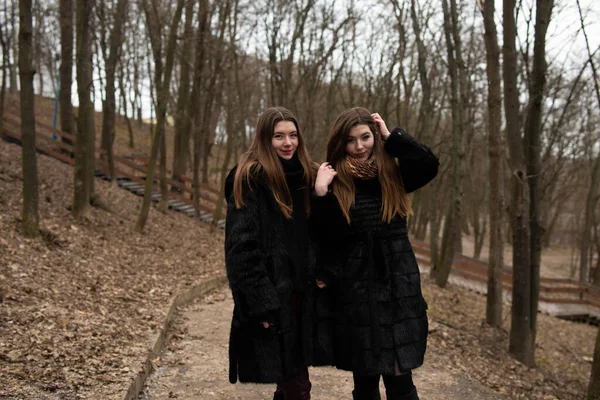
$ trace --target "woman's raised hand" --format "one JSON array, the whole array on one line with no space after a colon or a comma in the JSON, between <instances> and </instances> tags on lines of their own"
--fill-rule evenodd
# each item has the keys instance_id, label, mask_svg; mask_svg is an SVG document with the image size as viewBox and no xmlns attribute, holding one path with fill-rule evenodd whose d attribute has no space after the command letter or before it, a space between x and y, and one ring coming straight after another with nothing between
<instances>
[{"instance_id":1,"label":"woman's raised hand","mask_svg":"<svg viewBox=\"0 0 600 400\"><path fill-rule=\"evenodd\" d=\"M377 113L376 113L371 114L371 115L379 129L381 136L382 140L386 140L389 137L390 133L384 121L381 116Z\"/></svg>"},{"instance_id":2,"label":"woman's raised hand","mask_svg":"<svg viewBox=\"0 0 600 400\"><path fill-rule=\"evenodd\" d=\"M337 174L337 173L334 169L328 162L323 162L325 163L321 164L318 170L315 185L315 191L318 196L323 196L327 193L329 185Z\"/></svg>"}]
</instances>

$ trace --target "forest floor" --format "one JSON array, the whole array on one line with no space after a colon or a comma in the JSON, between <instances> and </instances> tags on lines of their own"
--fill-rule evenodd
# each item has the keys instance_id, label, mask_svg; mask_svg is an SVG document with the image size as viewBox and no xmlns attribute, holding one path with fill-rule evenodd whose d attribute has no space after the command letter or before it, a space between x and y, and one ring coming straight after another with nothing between
<instances>
[{"instance_id":1,"label":"forest floor","mask_svg":"<svg viewBox=\"0 0 600 400\"><path fill-rule=\"evenodd\" d=\"M145 234L134 233L133 229L142 199L99 179L95 180L95 191L111 211L93 208L87 217L77 221L70 214L73 192L72 167L42 155L38 155L40 224L43 235L38 239L26 239L20 229L22 199L21 147L0 140L0 399L123 399L134 375L140 371L175 295L198 283L223 274L223 232L173 211L163 214L151 208ZM528 368L513 360L507 352L511 310L506 306L503 329L495 330L485 326L485 297L453 285L441 290L423 275L423 292L429 304L430 336L425 366L414 375L424 399L452 399L462 393L462 398L491 399L494 393L516 399L582 399L587 388L597 327L562 320L539 313L536 354L537 368ZM228 325L231 303L226 289L183 308L174 327L176 332L167 350L156 363L159 368L146 390L145 398L162 398L168 383L161 378L182 373L186 366L212 365L206 377L195 376L195 380L221 389L202 391L200 395L169 390L166 395L181 398L214 399L253 398L239 395L249 386L232 386L227 383L225 352L228 332L221 330ZM349 374L321 367L312 371L315 380L315 399L323 398L349 398ZM569 277L569 251L562 249L550 249L543 254L542 275L550 277ZM147 151L149 140L148 127L136 130L136 150L127 148L126 132L121 124L116 141L118 155ZM39 114L48 122L52 118L46 106ZM470 239L464 238L465 254L471 256ZM259 386L258 393L271 393L271 386ZM205 345L215 349L199 351ZM505 261L511 262L508 248ZM328 397L325 387L332 386Z\"/></svg>"}]
</instances>

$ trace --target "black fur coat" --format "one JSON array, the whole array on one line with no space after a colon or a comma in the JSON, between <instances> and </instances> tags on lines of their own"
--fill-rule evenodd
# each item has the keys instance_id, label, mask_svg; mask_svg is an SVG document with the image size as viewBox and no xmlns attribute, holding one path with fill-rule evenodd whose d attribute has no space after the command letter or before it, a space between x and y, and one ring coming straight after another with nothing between
<instances>
[{"instance_id":1,"label":"black fur coat","mask_svg":"<svg viewBox=\"0 0 600 400\"><path fill-rule=\"evenodd\" d=\"M334 321L333 338L335 365L341 369L353 371L359 375L392 375L419 367L423 363L428 332L427 305L422 295L418 265L409 240L406 219L396 216L389 224L381 221L382 194L378 177L370 180L354 179L356 193L354 206L350 209L351 225L347 223L332 192L313 199L313 210L321 228L320 279L327 281L333 304ZM398 158L402 180L407 192L411 192L423 186L436 176L439 163L437 157L427 148L399 129L395 129L385 143L385 150L392 156Z\"/></svg>"},{"instance_id":2,"label":"black fur coat","mask_svg":"<svg viewBox=\"0 0 600 400\"><path fill-rule=\"evenodd\" d=\"M318 331L326 332L329 327L327 317L317 318L324 301L315 282L315 247L310 234L307 240L307 251L298 258L298 251L292 250L286 236L293 232L295 220L289 220L284 217L263 174L255 174L251 188L246 187L244 191L245 206L237 210L233 196L234 168L228 175L225 185L228 206L226 221L225 257L228 280L233 294L234 306L229 347L230 369L229 377L231 382L274 383L295 375L299 365L332 364L332 350L329 336ZM292 272L293 268L306 268L301 275L306 281L301 293L297 293L297 275ZM272 326L266 329L262 326L261 321L273 322ZM294 207L294 212L304 212L303 207Z\"/></svg>"}]
</instances>

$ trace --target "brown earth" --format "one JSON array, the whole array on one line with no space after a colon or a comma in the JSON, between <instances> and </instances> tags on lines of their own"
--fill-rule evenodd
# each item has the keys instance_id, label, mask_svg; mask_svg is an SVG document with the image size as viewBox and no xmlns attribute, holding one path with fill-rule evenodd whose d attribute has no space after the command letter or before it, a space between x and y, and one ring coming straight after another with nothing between
<instances>
[{"instance_id":1,"label":"brown earth","mask_svg":"<svg viewBox=\"0 0 600 400\"><path fill-rule=\"evenodd\" d=\"M507 398L518 399L584 399L589 378L591 357L597 328L562 320L546 315L539 315L536 356L538 368L528 368L508 356L508 324L501 330L491 329L483 323L485 316L485 297L452 285L442 290L424 277L423 290L429 305L430 333L424 366L415 371L415 382L423 400L461 400L465 399L488 400ZM179 399L269 399L273 391L273 385L228 384L227 342L232 304L229 291L225 289L191 305L181 312L175 325L176 330L172 340L157 363L158 369L150 379L140 399L146 400ZM353 383L350 373L330 368L311 368L311 379L314 384L313 399L349 399Z\"/></svg>"},{"instance_id":2,"label":"brown earth","mask_svg":"<svg viewBox=\"0 0 600 400\"><path fill-rule=\"evenodd\" d=\"M158 369L151 378L140 399L144 400L181 399L233 399L256 400L270 399L274 390L274 385L237 384L232 386L228 380L228 368L227 347L230 319L223 316L228 316L232 313L233 304L229 290L223 289L207 298L189 305L180 315L177 322L177 332L160 361ZM476 399L499 400L508 398L497 393L453 366L439 362L441 349L434 347L435 341L431 341L427 364L415 371L414 378L421 399L442 399L453 400ZM316 400L335 400L351 398L352 384L352 377L351 373L330 367L309 368L312 385L312 398ZM385 393L382 382L381 393Z\"/></svg>"},{"instance_id":3,"label":"brown earth","mask_svg":"<svg viewBox=\"0 0 600 400\"><path fill-rule=\"evenodd\" d=\"M73 195L72 167L44 156L38 156L41 239L25 239L20 230L21 196L21 147L0 141L0 293L0 398L21 399L122 399L132 377L140 368L168 309L169 302L175 295L196 282L223 273L222 256L223 231L212 232L209 226L175 212L163 214L151 209L145 235L134 233L133 229L142 198L97 179L95 183L96 191L113 212L93 208L87 218L74 220L69 210Z\"/></svg>"}]
</instances>

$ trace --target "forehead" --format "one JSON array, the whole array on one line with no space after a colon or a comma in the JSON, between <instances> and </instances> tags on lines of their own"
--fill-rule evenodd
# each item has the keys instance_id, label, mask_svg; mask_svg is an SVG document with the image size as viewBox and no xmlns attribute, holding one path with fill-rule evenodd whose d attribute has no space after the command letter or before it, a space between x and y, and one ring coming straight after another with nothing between
<instances>
[{"instance_id":1,"label":"forehead","mask_svg":"<svg viewBox=\"0 0 600 400\"><path fill-rule=\"evenodd\" d=\"M274 129L274 133L292 133L297 131L295 124L291 121L280 121L275 124Z\"/></svg>"},{"instance_id":2,"label":"forehead","mask_svg":"<svg viewBox=\"0 0 600 400\"><path fill-rule=\"evenodd\" d=\"M371 131L368 125L364 124L360 124L351 128L349 134L350 137L359 137L365 134L370 133L371 133Z\"/></svg>"}]
</instances>

